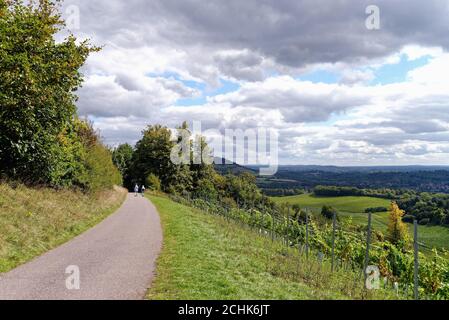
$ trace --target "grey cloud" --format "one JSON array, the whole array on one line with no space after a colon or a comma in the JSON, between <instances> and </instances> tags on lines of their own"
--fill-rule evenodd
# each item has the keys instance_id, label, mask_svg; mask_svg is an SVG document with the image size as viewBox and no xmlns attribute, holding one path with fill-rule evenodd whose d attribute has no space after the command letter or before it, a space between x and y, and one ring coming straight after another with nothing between
<instances>
[{"instance_id":1,"label":"grey cloud","mask_svg":"<svg viewBox=\"0 0 449 320\"><path fill-rule=\"evenodd\" d=\"M247 51L241 51L237 52L220 52L214 55L214 61L217 65L222 74L233 78L238 80L259 81L263 80L264 74L262 67L263 59L260 55Z\"/></svg>"},{"instance_id":2,"label":"grey cloud","mask_svg":"<svg viewBox=\"0 0 449 320\"><path fill-rule=\"evenodd\" d=\"M79 4L81 11L81 30L74 30L78 35L91 37L94 43L106 46L103 64L98 59L86 68L88 77L100 74L106 78L99 81L88 81L80 91L79 109L81 114L96 117L96 123L112 143L119 141L135 141L146 124L158 122L173 126L184 120L202 120L205 127L217 129L253 127L257 125L271 125L276 128L294 127L298 123L326 121L333 115L376 103L366 92L357 87L335 86L334 90L297 89L294 85L271 87L262 85L265 78L278 72L290 74L293 78L300 69L319 63L364 63L397 53L404 45L440 46L449 50L449 2L441 0L426 1L412 0L405 2L386 0L373 1L275 0L201 0L98 0L94 1L68 0L64 5ZM343 141L363 142L374 150L378 159L394 157L395 148L413 141L445 144L449 139L449 133L446 125L449 121L448 95L423 94L424 98L414 98L406 89L383 99L392 108L379 116L390 120L371 125L334 127L330 124L324 126L321 134L292 132L286 137L281 136L281 144L286 150L301 135L307 135L304 148L309 151L306 161L320 161L334 142L342 141L336 148L338 155L364 154L364 148ZM244 86L237 93L210 99L209 104L201 108L191 107L171 107L177 99L194 96L197 92L174 79L160 77L145 79L149 70L177 72L213 86L223 77L252 82L253 87ZM371 4L379 5L381 12L381 30L371 32L365 28L365 7ZM342 74L341 83L352 85L369 81L373 75L368 72L355 71ZM404 153L419 155L425 148L409 146L401 149ZM121 51L122 55L113 56L111 52Z\"/></svg>"},{"instance_id":3,"label":"grey cloud","mask_svg":"<svg viewBox=\"0 0 449 320\"><path fill-rule=\"evenodd\" d=\"M325 121L329 119L332 114L340 113L355 107L368 104L371 98L365 95L353 94L344 87L332 86L324 86L319 90L315 92L308 92L308 85L302 86L291 86L293 79L287 79L285 88L279 87L279 84L274 87L267 83L254 84L250 86L241 88L238 92L217 97L214 101L225 102L229 103L234 107L253 107L263 109L278 109L284 117L284 121L290 123L312 122Z\"/></svg>"},{"instance_id":4,"label":"grey cloud","mask_svg":"<svg viewBox=\"0 0 449 320\"><path fill-rule=\"evenodd\" d=\"M272 59L284 66L299 67L315 63L354 62L387 56L407 44L417 44L449 48L449 38L446 34L449 30L449 5L447 1L439 0L428 1L412 0L405 2L382 0L376 1L381 13L381 29L376 31L367 30L365 26L365 8L373 3L369 0L357 1L341 1L307 0L298 1L282 0L231 0L227 1L173 0L158 0L104 1L99 0L86 2L81 6L82 18L82 30L101 40L114 40L117 44L129 47L143 45L169 45L187 50L191 47L200 47L212 52L229 49L240 50L246 49ZM67 3L80 3L81 0L72 0Z\"/></svg>"}]
</instances>

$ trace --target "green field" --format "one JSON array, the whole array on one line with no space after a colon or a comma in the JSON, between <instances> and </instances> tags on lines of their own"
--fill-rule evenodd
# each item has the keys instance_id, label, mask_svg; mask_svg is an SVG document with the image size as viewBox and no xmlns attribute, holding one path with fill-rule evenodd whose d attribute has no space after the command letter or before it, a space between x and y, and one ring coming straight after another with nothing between
<instances>
[{"instance_id":1,"label":"green field","mask_svg":"<svg viewBox=\"0 0 449 320\"><path fill-rule=\"evenodd\" d=\"M309 208L314 214L319 214L324 205L328 205L333 207L338 210L340 217L350 217L355 224L367 225L367 214L364 213L365 209L372 207L385 207L389 208L390 204L390 200L371 197L359 197L355 196L339 197L321 197L310 194L284 197L271 197L271 199L277 203L284 203L297 204L304 208ZM430 247L434 247L440 249L449 249L449 229L444 227L436 226L419 226L419 241ZM387 231L388 213L373 213L372 218L373 228L384 233ZM409 224L410 233L411 235L413 226Z\"/></svg>"},{"instance_id":2,"label":"green field","mask_svg":"<svg viewBox=\"0 0 449 320\"><path fill-rule=\"evenodd\" d=\"M251 300L256 299L381 299L396 298L391 291L364 291L359 271L339 270L331 274L329 263L320 264L312 255L307 262L304 257L299 255L297 249L287 249L280 240L272 242L270 237L265 237L250 229L239 224L174 202L163 196L152 196L150 198L160 213L164 234L163 250L157 261L156 277L147 295L147 299L187 299L191 300L218 299L247 299Z\"/></svg>"}]
</instances>

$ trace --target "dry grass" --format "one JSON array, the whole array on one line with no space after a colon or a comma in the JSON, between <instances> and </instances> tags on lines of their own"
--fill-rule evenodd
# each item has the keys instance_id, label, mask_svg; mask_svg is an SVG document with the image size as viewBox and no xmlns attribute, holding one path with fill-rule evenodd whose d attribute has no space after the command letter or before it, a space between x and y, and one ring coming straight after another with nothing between
<instances>
[{"instance_id":1,"label":"dry grass","mask_svg":"<svg viewBox=\"0 0 449 320\"><path fill-rule=\"evenodd\" d=\"M0 184L0 272L6 272L23 263L65 242L98 223L118 208L125 199L126 190L116 187L112 190L105 191L90 195L68 190L56 190L45 188L33 189L20 185L14 188L7 184Z\"/></svg>"}]
</instances>

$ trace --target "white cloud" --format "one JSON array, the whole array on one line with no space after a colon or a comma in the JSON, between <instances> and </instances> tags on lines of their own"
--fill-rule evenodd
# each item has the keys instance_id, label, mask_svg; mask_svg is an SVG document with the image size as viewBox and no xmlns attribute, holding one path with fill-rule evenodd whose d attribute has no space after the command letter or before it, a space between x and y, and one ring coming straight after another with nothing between
<instances>
[{"instance_id":1,"label":"white cloud","mask_svg":"<svg viewBox=\"0 0 449 320\"><path fill-rule=\"evenodd\" d=\"M280 133L280 152L284 162L351 164L444 163L449 151L449 78L449 54L444 52L449 46L447 34L449 6L445 1L409 1L404 16L404 4L380 0L383 21L381 30L372 33L364 28L364 10L369 1L353 2L305 1L210 1L207 5L193 0L180 1L108 0L87 1L69 0L65 5L78 4L81 10L81 30L74 30L80 38L91 37L93 43L106 46L102 51L91 56L83 71L86 76L84 87L80 91L79 112L93 119L108 143L135 142L146 124L162 123L173 127L183 121L201 120L206 128L248 128L257 126L272 127ZM409 72L406 82L386 85L368 86L375 76L375 70L383 66L397 64L405 54L410 62L430 55L429 64ZM206 93L220 85L220 78L238 82L241 87L234 92L208 97L205 104L186 107L175 106L179 99L200 96L200 91L187 86L185 80L192 80L206 85ZM299 75L316 70L334 71L340 78L339 84L314 83L296 80Z\"/></svg>"}]
</instances>

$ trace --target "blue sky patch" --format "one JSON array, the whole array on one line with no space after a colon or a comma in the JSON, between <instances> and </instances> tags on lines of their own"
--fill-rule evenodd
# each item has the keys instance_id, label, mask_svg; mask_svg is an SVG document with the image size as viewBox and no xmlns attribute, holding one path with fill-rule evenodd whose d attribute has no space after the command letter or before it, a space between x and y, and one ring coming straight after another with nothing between
<instances>
[{"instance_id":1,"label":"blue sky patch","mask_svg":"<svg viewBox=\"0 0 449 320\"><path fill-rule=\"evenodd\" d=\"M414 60L409 60L406 55L402 55L399 63L395 64L391 64L385 65L374 71L375 77L370 83L370 85L382 85L396 83L405 82L407 79L407 74L414 69L424 66L430 62L431 56L424 56Z\"/></svg>"},{"instance_id":2,"label":"blue sky patch","mask_svg":"<svg viewBox=\"0 0 449 320\"><path fill-rule=\"evenodd\" d=\"M159 77L170 79L174 79L182 83L186 86L193 89L199 90L201 93L201 95L196 97L179 99L175 105L178 106L187 106L202 105L207 102L207 97L219 95L228 93L236 91L240 88L240 84L224 79L220 79L221 85L217 88L210 89L204 82L200 82L192 80L188 80L182 79L180 75L174 72L166 72L162 73L151 73L147 75L154 78Z\"/></svg>"},{"instance_id":3,"label":"blue sky patch","mask_svg":"<svg viewBox=\"0 0 449 320\"><path fill-rule=\"evenodd\" d=\"M303 75L298 78L298 80L305 81L309 81L315 83L323 83L330 84L337 83L339 79L338 75L336 73L324 70L317 70Z\"/></svg>"}]
</instances>

